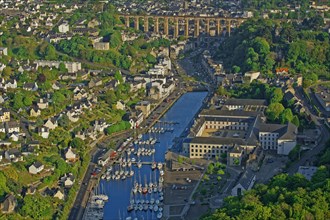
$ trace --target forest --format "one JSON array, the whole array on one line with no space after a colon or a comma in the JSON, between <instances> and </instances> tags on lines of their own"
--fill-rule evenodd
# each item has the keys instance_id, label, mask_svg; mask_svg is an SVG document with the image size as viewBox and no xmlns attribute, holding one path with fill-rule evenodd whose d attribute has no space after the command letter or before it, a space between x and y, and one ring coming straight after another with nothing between
<instances>
[{"instance_id":1,"label":"forest","mask_svg":"<svg viewBox=\"0 0 330 220\"><path fill-rule=\"evenodd\" d=\"M249 220L302 219L330 219L330 171L329 167L330 163L330 141L328 141L324 150L318 156L317 165L318 169L309 182L302 174L296 174L292 176L283 173L273 177L268 184L257 184L252 190L245 192L243 196L237 197L227 197L223 207L210 214L205 215L201 220L231 220L240 219Z\"/></svg>"},{"instance_id":2,"label":"forest","mask_svg":"<svg viewBox=\"0 0 330 220\"><path fill-rule=\"evenodd\" d=\"M269 19L251 19L241 25L231 37L226 39L220 47L215 56L219 59L223 61L225 68L234 72L259 71L266 76L271 77L277 67L285 67L289 68L289 72L293 74L303 74L305 79L317 80L317 78L329 78L330 62L330 55L329 34L322 30L323 19L319 16L315 16L299 24L294 22L288 23L281 23L275 20Z\"/></svg>"}]
</instances>

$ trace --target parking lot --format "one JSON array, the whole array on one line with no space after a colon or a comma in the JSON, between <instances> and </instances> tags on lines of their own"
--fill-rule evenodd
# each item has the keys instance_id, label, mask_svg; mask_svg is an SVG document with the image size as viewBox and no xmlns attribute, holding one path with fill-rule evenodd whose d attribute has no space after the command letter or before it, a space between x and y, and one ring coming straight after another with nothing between
<instances>
[{"instance_id":1,"label":"parking lot","mask_svg":"<svg viewBox=\"0 0 330 220\"><path fill-rule=\"evenodd\" d=\"M266 154L261 167L259 171L256 173L257 179L256 181L259 183L265 183L271 179L274 176L282 172L288 160L288 157L286 156L281 156L269 154Z\"/></svg>"},{"instance_id":2,"label":"parking lot","mask_svg":"<svg viewBox=\"0 0 330 220\"><path fill-rule=\"evenodd\" d=\"M192 170L190 171L166 171L165 178L165 197L166 205L173 205L177 204L179 205L186 204L192 192L201 176L203 171L199 170Z\"/></svg>"}]
</instances>

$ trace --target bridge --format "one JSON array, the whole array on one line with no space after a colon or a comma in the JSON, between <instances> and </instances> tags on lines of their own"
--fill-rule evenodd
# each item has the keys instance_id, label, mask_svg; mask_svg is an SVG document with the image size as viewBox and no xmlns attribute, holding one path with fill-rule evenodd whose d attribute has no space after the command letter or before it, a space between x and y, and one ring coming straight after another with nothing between
<instances>
[{"instance_id":1,"label":"bridge","mask_svg":"<svg viewBox=\"0 0 330 220\"><path fill-rule=\"evenodd\" d=\"M198 37L201 32L202 27L204 32L210 36L222 36L224 29L229 36L233 27L236 28L240 26L247 18L231 18L227 17L205 16L183 16L143 15L128 15L120 14L119 18L123 19L126 27L131 27L132 20L134 24L133 26L136 30L140 30L140 24L144 23L142 29L145 33L151 31L158 34L162 33L169 37L170 33L170 30L174 30L172 36L176 38L181 35L182 32L185 37L189 37L192 32L194 37ZM153 24L153 28L150 29L150 25L148 24ZM183 27L182 29L179 27ZM180 32L183 29L181 33Z\"/></svg>"}]
</instances>

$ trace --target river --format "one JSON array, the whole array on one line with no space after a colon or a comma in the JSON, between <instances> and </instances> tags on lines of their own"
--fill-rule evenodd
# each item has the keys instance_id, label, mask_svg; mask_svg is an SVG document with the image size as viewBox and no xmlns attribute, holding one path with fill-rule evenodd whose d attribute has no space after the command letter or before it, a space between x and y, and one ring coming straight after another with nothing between
<instances>
[{"instance_id":1,"label":"river","mask_svg":"<svg viewBox=\"0 0 330 220\"><path fill-rule=\"evenodd\" d=\"M152 198L156 199L160 197L159 193L154 193L143 195L138 193L135 197L131 192L134 181L138 181L143 185L147 182L158 180L159 176L159 170L152 171L150 165L144 165L139 169L134 165L131 166L135 173L132 178L127 178L124 180L109 180L111 181L101 180L98 189L103 193L107 193L109 200L104 207L104 220L118 220L122 219L124 220L129 216L133 218L144 219L151 219L149 220L157 219L157 212L151 211L139 211L139 210L128 213L127 208L130 203L130 199L149 200ZM154 156L141 156L139 159L144 162L149 161L164 162L165 158L165 152L172 146L172 142L175 137L179 137L181 133L185 130L191 120L202 105L203 101L207 94L206 92L191 92L185 94L181 97L177 101L161 119L160 121L167 121L178 122L173 125L166 125L174 129L173 132L167 132L159 134L144 134L142 139L153 138L157 138L158 142L154 146L156 150ZM137 155L131 154L130 158L134 157L138 160ZM156 123L155 127L160 127Z\"/></svg>"}]
</instances>

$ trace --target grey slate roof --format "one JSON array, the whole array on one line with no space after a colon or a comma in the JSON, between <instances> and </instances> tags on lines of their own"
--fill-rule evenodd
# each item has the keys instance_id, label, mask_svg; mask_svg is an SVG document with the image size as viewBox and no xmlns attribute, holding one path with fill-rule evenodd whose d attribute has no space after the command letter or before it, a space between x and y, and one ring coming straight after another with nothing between
<instances>
[{"instance_id":1,"label":"grey slate roof","mask_svg":"<svg viewBox=\"0 0 330 220\"><path fill-rule=\"evenodd\" d=\"M265 106L267 105L267 101L264 99L229 99L225 101L224 105L241 105L239 106L244 105L242 106L249 105L261 106Z\"/></svg>"},{"instance_id":2,"label":"grey slate roof","mask_svg":"<svg viewBox=\"0 0 330 220\"><path fill-rule=\"evenodd\" d=\"M297 128L294 124L290 123L286 124L287 125L279 124L267 124L261 123L259 126L259 132L264 132L277 133L279 134L279 138L277 139L295 139L297 132Z\"/></svg>"},{"instance_id":3,"label":"grey slate roof","mask_svg":"<svg viewBox=\"0 0 330 220\"><path fill-rule=\"evenodd\" d=\"M202 117L208 117L206 116L216 117L220 116L221 117L256 117L262 113L258 112L250 111L230 110L218 110L204 109L199 115Z\"/></svg>"},{"instance_id":4,"label":"grey slate roof","mask_svg":"<svg viewBox=\"0 0 330 220\"><path fill-rule=\"evenodd\" d=\"M255 173L251 170L247 169L243 174L239 180L238 180L237 184L241 184L243 188L247 190L249 187L255 175Z\"/></svg>"}]
</instances>

